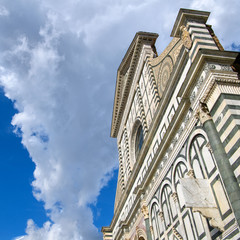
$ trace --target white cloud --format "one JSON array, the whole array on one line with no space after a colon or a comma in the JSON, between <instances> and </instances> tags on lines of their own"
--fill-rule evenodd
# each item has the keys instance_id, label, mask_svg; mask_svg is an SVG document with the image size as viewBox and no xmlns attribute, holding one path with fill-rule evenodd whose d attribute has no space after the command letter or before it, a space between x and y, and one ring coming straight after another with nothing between
<instances>
[{"instance_id":1,"label":"white cloud","mask_svg":"<svg viewBox=\"0 0 240 240\"><path fill-rule=\"evenodd\" d=\"M9 11L3 6L0 5L0 16L8 16L9 15Z\"/></svg>"},{"instance_id":2,"label":"white cloud","mask_svg":"<svg viewBox=\"0 0 240 240\"><path fill-rule=\"evenodd\" d=\"M9 63L9 70L3 67L1 69L1 83L4 87L7 96L11 99L16 101L16 107L20 112L13 117L12 124L16 127L16 131L22 133L22 143L28 150L36 166L34 173L35 180L33 184L35 198L45 201L45 206L53 223L47 222L43 228L38 228L32 221L28 222L25 239L95 239L99 237L99 233L92 223L93 219L88 204L95 201L103 182L105 174L113 168L116 163L112 158L114 152L103 143L109 141L103 139L107 131L106 126L99 126L96 132L92 133L92 128L98 123L94 115L98 116L99 121L104 121L106 116L93 111L90 101L93 93L85 94L86 90L84 74L80 72L76 77L68 74L67 60L73 61L66 56L71 49L62 48L63 54L59 53L61 47L60 38L65 36L55 26L56 16L51 13L40 31L40 38L38 42L32 45L29 39L22 35L17 45L6 51L4 55ZM72 62L84 69L85 62ZM77 55L82 52L76 51Z\"/></svg>"},{"instance_id":3,"label":"white cloud","mask_svg":"<svg viewBox=\"0 0 240 240\"><path fill-rule=\"evenodd\" d=\"M0 61L0 83L4 88L6 96L14 101L19 112L14 116L12 123L16 128L16 132L21 134L23 144L27 149L36 166L34 173L33 189L35 198L43 201L51 222L46 222L43 227L39 227L30 219L27 224L26 235L18 238L25 240L53 240L83 239L92 240L99 239L100 235L93 223L92 213L88 206L95 202L101 188L107 181L110 176L106 174L116 166L117 158L115 141L110 140L109 136L116 70L136 30L159 32L158 48L162 49L167 45L174 20L180 7L189 7L212 11L212 16L209 21L214 23L213 29L226 46L230 46L233 40L240 46L237 7L232 6L223 0L206 2L197 0L180 1L170 0L166 3L155 0L149 1L140 1L135 0L117 1L106 0L78 1L74 0L66 1L31 1L31 16L27 7L30 0L24 0L16 6L24 12L21 16L17 14L16 7L6 0L6 5L10 12L16 11L16 15L11 13L12 21L8 29L2 27L7 38L8 42L0 37L0 46L5 46ZM19 19L25 23L20 25ZM238 0L234 3L239 6Z\"/></svg>"}]
</instances>

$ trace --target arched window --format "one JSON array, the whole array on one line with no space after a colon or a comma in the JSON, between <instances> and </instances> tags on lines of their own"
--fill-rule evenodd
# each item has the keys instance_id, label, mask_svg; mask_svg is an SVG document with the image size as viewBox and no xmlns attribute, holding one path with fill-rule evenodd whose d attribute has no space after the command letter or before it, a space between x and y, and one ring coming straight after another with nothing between
<instances>
[{"instance_id":1,"label":"arched window","mask_svg":"<svg viewBox=\"0 0 240 240\"><path fill-rule=\"evenodd\" d=\"M190 158L191 164L194 170L195 176L197 178L210 178L213 173L216 169L216 167L213 159L207 147L207 142L206 138L202 135L198 133L193 139L190 145Z\"/></svg>"},{"instance_id":2,"label":"arched window","mask_svg":"<svg viewBox=\"0 0 240 240\"><path fill-rule=\"evenodd\" d=\"M138 128L135 141L135 156L137 157L142 147L143 143L143 130L141 124Z\"/></svg>"},{"instance_id":3,"label":"arched window","mask_svg":"<svg viewBox=\"0 0 240 240\"><path fill-rule=\"evenodd\" d=\"M187 171L187 167L184 162L185 160L186 159L182 158L182 162L179 162L177 165L175 169L174 178L175 187L178 195L178 198L180 206L180 208L181 212L184 208L184 196L182 195L182 191L179 189L181 188L180 185L180 179L185 177L185 174L186 176L188 169Z\"/></svg>"},{"instance_id":4,"label":"arched window","mask_svg":"<svg viewBox=\"0 0 240 240\"><path fill-rule=\"evenodd\" d=\"M172 191L169 185L165 185L165 186L162 191L162 196L161 200L162 208L164 216L166 230L171 224L172 222L172 211L170 203L170 198L172 194Z\"/></svg>"},{"instance_id":5,"label":"arched window","mask_svg":"<svg viewBox=\"0 0 240 240\"><path fill-rule=\"evenodd\" d=\"M159 209L156 203L154 203L152 207L151 213L151 217L152 225L153 229L154 239L157 239L155 240L159 239L160 232L161 228L160 230L159 212Z\"/></svg>"}]
</instances>

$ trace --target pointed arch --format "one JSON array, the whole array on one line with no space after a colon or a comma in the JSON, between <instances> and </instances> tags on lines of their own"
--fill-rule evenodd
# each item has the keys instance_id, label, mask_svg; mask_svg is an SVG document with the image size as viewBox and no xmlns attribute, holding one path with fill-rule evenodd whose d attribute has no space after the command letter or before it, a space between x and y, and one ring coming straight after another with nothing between
<instances>
[{"instance_id":1,"label":"pointed arch","mask_svg":"<svg viewBox=\"0 0 240 240\"><path fill-rule=\"evenodd\" d=\"M142 146L144 138L143 126L141 120L138 116L133 125L133 126L130 139L130 152L131 160L133 164L136 162L137 158Z\"/></svg>"}]
</instances>

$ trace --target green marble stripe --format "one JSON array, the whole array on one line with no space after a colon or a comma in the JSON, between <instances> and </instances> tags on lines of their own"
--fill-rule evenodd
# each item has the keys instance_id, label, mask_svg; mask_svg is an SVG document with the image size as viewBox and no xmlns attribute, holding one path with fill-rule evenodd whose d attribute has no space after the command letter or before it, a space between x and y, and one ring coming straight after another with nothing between
<instances>
[{"instance_id":1,"label":"green marble stripe","mask_svg":"<svg viewBox=\"0 0 240 240\"><path fill-rule=\"evenodd\" d=\"M221 129L218 131L220 136L222 136L225 131L232 122L233 121L236 119L240 119L239 117L240 115L230 115L229 117L223 125Z\"/></svg>"},{"instance_id":2,"label":"green marble stripe","mask_svg":"<svg viewBox=\"0 0 240 240\"><path fill-rule=\"evenodd\" d=\"M217 110L223 101L223 100L227 99L232 100L240 100L240 95L233 94L229 94L221 93L217 100L216 101L211 111L210 112L213 117L217 111ZM240 101L239 104L240 106Z\"/></svg>"},{"instance_id":3,"label":"green marble stripe","mask_svg":"<svg viewBox=\"0 0 240 240\"><path fill-rule=\"evenodd\" d=\"M223 93L223 95L226 99L233 100L240 100L240 95L236 94L229 94Z\"/></svg>"},{"instance_id":4,"label":"green marble stripe","mask_svg":"<svg viewBox=\"0 0 240 240\"><path fill-rule=\"evenodd\" d=\"M240 164L240 155L234 162L232 165L233 170L235 170Z\"/></svg>"},{"instance_id":5,"label":"green marble stripe","mask_svg":"<svg viewBox=\"0 0 240 240\"><path fill-rule=\"evenodd\" d=\"M234 154L239 147L240 145L240 138L230 150L227 154L229 158Z\"/></svg>"},{"instance_id":6,"label":"green marble stripe","mask_svg":"<svg viewBox=\"0 0 240 240\"><path fill-rule=\"evenodd\" d=\"M145 218L145 223L147 236L147 240L152 240L151 232L150 229L149 218L147 218L146 220Z\"/></svg>"},{"instance_id":7,"label":"green marble stripe","mask_svg":"<svg viewBox=\"0 0 240 240\"><path fill-rule=\"evenodd\" d=\"M225 225L225 228L226 230L230 227L235 223L235 219L233 219Z\"/></svg>"},{"instance_id":8,"label":"green marble stripe","mask_svg":"<svg viewBox=\"0 0 240 240\"><path fill-rule=\"evenodd\" d=\"M239 232L239 230L237 229L235 230L229 235L225 238L224 239L224 240L228 240L233 239L233 237L237 235Z\"/></svg>"},{"instance_id":9,"label":"green marble stripe","mask_svg":"<svg viewBox=\"0 0 240 240\"><path fill-rule=\"evenodd\" d=\"M229 208L223 215L220 209L220 208L219 204L220 205L218 200L219 200L216 195L216 191L215 193L213 186L216 182L216 181L220 181L221 183L222 184L223 184L221 180L218 179L220 178L219 175L217 175L212 181L210 184L212 189L213 194L215 198L216 203L219 209L219 213L221 217L223 220L229 216L232 212L231 208L230 207L230 203L228 200Z\"/></svg>"},{"instance_id":10,"label":"green marble stripe","mask_svg":"<svg viewBox=\"0 0 240 240\"><path fill-rule=\"evenodd\" d=\"M214 123L212 119L210 119L205 122L204 121L203 127L208 137L212 150L214 156L223 182L233 210L239 227L240 225L240 189L236 178L232 170L229 160L219 136ZM240 138L239 141L240 143Z\"/></svg>"},{"instance_id":11,"label":"green marble stripe","mask_svg":"<svg viewBox=\"0 0 240 240\"><path fill-rule=\"evenodd\" d=\"M210 237L213 239L218 239L216 238L222 234L220 233L222 232L218 231Z\"/></svg>"},{"instance_id":12,"label":"green marble stripe","mask_svg":"<svg viewBox=\"0 0 240 240\"><path fill-rule=\"evenodd\" d=\"M240 125L235 125L234 127L229 134L225 139L223 142L223 146L226 147L226 146L232 139L236 134L238 131L239 129L240 131Z\"/></svg>"},{"instance_id":13,"label":"green marble stripe","mask_svg":"<svg viewBox=\"0 0 240 240\"><path fill-rule=\"evenodd\" d=\"M239 177L238 175L237 180L240 186L240 175Z\"/></svg>"},{"instance_id":14,"label":"green marble stripe","mask_svg":"<svg viewBox=\"0 0 240 240\"><path fill-rule=\"evenodd\" d=\"M218 111L214 114L218 116L218 118L214 121L216 122L214 122L217 127L220 123L223 117L225 117L225 115L226 115L228 111L233 110L240 110L240 104L239 106L237 105L228 105L226 106L225 106L223 110L221 111L223 112L218 112ZM240 113L239 115L237 114L232 114L230 111L230 114L234 116L235 119L240 119ZM213 114L212 116L214 116Z\"/></svg>"}]
</instances>

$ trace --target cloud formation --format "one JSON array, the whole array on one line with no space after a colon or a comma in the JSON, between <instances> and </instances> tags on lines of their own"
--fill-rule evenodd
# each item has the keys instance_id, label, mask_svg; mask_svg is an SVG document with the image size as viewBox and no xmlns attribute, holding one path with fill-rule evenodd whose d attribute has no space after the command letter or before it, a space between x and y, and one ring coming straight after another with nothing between
<instances>
[{"instance_id":1,"label":"cloud formation","mask_svg":"<svg viewBox=\"0 0 240 240\"><path fill-rule=\"evenodd\" d=\"M9 14L9 13L5 7L0 5L0 16L8 16Z\"/></svg>"},{"instance_id":2,"label":"cloud formation","mask_svg":"<svg viewBox=\"0 0 240 240\"><path fill-rule=\"evenodd\" d=\"M239 1L214 0L210 1L196 0L170 0L166 3L158 0L139 1L135 0L101 0L82 1L26 0L14 2L3 0L3 4L0 8L0 15L1 19L0 28L5 37L0 36L0 48L2 55L0 61L0 83L3 87L7 97L13 101L18 112L12 120L16 133L22 137L22 143L26 148L36 166L34 173L33 193L36 198L44 202L46 210L51 221L45 223L43 227L36 226L32 219L27 222L26 235L16 239L31 240L79 240L83 239L94 240L101 238L99 233L93 223L92 212L88 206L96 201L100 190L111 176L111 172L117 165L116 143L109 138L116 71L125 52L136 31L150 31L159 33L158 48L162 51L169 41L169 35L178 11L180 7L200 9L213 12L208 22L214 24L214 29L224 46L230 49L233 42L238 48L240 45L237 9L240 9Z\"/></svg>"}]
</instances>

